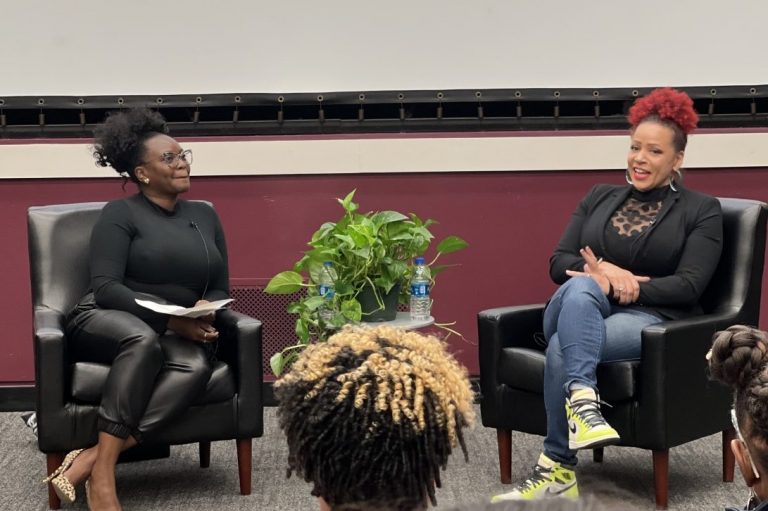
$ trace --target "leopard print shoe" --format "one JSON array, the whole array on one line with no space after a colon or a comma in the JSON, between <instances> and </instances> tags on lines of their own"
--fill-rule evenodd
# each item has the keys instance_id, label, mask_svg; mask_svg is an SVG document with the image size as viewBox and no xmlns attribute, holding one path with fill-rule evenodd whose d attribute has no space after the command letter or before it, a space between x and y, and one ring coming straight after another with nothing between
<instances>
[{"instance_id":1,"label":"leopard print shoe","mask_svg":"<svg viewBox=\"0 0 768 511\"><path fill-rule=\"evenodd\" d=\"M56 470L43 480L43 483L50 483L54 491L61 500L68 503L74 502L76 498L76 494L74 486L63 473L70 468L76 458L82 453L84 449L79 449L70 452L65 457L61 465Z\"/></svg>"}]
</instances>

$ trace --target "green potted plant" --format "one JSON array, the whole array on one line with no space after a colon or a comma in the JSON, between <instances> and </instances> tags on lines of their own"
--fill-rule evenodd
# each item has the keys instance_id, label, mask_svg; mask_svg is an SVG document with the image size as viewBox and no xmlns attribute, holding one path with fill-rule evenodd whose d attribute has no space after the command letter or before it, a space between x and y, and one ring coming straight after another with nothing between
<instances>
[{"instance_id":1,"label":"green potted plant","mask_svg":"<svg viewBox=\"0 0 768 511\"><path fill-rule=\"evenodd\" d=\"M337 199L345 212L339 221L323 223L308 242L310 248L294 265L292 270L278 273L268 283L265 292L273 294L290 294L306 288L306 295L288 305L288 312L298 315L295 329L299 342L274 355L270 360L273 372L278 376L287 364L312 340L325 340L329 334L346 323L377 320L385 309L385 302L390 301L393 306L408 303L409 297L407 286L411 271L413 258L426 252L434 237L429 230L434 220L422 221L416 214L405 215L396 211L358 212L359 206L353 200L355 189L343 199ZM448 266L435 264L441 255L461 250L468 245L464 240L455 236L448 236L437 245L435 255L428 264L433 284L435 276ZM332 274L334 291L332 295L320 296L319 285L324 266L329 261ZM368 310L363 306L370 303Z\"/></svg>"}]
</instances>

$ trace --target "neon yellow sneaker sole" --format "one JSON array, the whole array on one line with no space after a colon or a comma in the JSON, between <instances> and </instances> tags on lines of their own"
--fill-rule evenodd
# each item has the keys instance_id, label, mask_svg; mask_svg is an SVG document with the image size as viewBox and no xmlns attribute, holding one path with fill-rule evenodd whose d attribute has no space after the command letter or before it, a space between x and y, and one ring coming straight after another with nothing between
<instances>
[{"instance_id":1,"label":"neon yellow sneaker sole","mask_svg":"<svg viewBox=\"0 0 768 511\"><path fill-rule=\"evenodd\" d=\"M575 471L564 467L559 463L554 462L542 454L542 456L551 467L537 464L534 470L534 474L523 482L510 492L492 497L491 502L494 503L509 500L537 500L561 497L578 500L579 494Z\"/></svg>"}]
</instances>

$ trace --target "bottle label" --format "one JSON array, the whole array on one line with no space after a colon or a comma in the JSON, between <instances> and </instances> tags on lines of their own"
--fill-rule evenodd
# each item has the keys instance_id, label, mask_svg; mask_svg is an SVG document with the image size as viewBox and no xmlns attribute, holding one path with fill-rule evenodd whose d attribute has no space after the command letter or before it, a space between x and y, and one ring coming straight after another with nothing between
<instances>
[{"instance_id":1,"label":"bottle label","mask_svg":"<svg viewBox=\"0 0 768 511\"><path fill-rule=\"evenodd\" d=\"M429 297L429 285L425 283L418 284L411 284L411 296L419 298L424 297Z\"/></svg>"},{"instance_id":2,"label":"bottle label","mask_svg":"<svg viewBox=\"0 0 768 511\"><path fill-rule=\"evenodd\" d=\"M329 299L333 298L334 294L334 289L332 286L322 285L322 283L319 287L319 292L320 296L322 296L327 299Z\"/></svg>"}]
</instances>

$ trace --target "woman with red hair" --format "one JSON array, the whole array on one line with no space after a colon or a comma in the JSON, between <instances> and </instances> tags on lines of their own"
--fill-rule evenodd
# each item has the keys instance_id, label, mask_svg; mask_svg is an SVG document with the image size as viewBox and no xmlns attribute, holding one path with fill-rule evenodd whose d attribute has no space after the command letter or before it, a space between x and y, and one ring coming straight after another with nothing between
<instances>
[{"instance_id":1,"label":"woman with red hair","mask_svg":"<svg viewBox=\"0 0 768 511\"><path fill-rule=\"evenodd\" d=\"M577 449L590 449L619 442L619 435L602 417L595 370L599 362L640 359L642 328L664 320L679 319L702 313L699 300L718 263L722 246L722 213L717 199L683 188L681 169L688 135L695 129L698 119L689 95L669 88L659 88L634 103L629 114L631 138L625 177L628 185L596 185L578 205L550 260L550 276L555 283L562 284L547 304L544 315L544 334L548 342L543 390L548 424L542 452L532 475L513 490L493 500L529 500L553 496L578 497L575 469Z\"/></svg>"}]
</instances>

